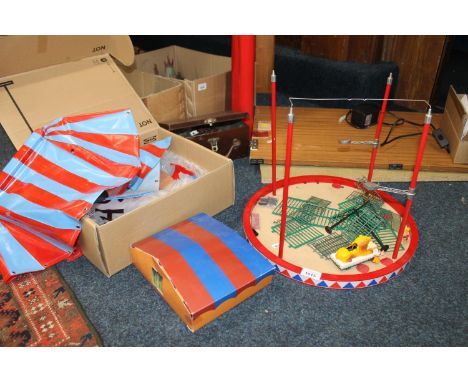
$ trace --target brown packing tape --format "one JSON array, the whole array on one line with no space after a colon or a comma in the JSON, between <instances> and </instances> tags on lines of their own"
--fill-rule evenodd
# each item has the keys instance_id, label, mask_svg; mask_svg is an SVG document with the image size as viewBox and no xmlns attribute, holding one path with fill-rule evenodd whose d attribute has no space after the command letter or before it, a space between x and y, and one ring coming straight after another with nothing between
<instances>
[{"instance_id":1,"label":"brown packing tape","mask_svg":"<svg viewBox=\"0 0 468 382\"><path fill-rule=\"evenodd\" d=\"M186 114L187 118L191 118L196 116L197 114L196 104L195 85L193 81L184 80L183 82L185 94L185 102Z\"/></svg>"}]
</instances>

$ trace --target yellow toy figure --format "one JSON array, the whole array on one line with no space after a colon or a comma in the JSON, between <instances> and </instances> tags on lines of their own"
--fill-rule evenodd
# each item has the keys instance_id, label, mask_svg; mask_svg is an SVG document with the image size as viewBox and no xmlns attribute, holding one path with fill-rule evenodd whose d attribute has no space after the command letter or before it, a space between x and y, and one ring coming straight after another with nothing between
<instances>
[{"instance_id":1,"label":"yellow toy figure","mask_svg":"<svg viewBox=\"0 0 468 382\"><path fill-rule=\"evenodd\" d=\"M374 252L372 249L368 249L368 246L371 241L371 237L362 235L360 235L347 247L343 247L338 249L336 253L336 258L343 262L349 262L352 258L360 256L366 256Z\"/></svg>"},{"instance_id":2,"label":"yellow toy figure","mask_svg":"<svg viewBox=\"0 0 468 382\"><path fill-rule=\"evenodd\" d=\"M403 235L403 239L406 243L408 241L411 235L411 229L409 225L406 225L404 231Z\"/></svg>"}]
</instances>

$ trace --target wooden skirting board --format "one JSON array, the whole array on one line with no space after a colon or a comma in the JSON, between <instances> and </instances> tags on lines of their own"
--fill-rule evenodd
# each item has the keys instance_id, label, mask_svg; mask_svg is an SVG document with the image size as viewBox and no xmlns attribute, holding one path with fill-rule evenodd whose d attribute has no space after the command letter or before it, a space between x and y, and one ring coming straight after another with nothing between
<instances>
[{"instance_id":1,"label":"wooden skirting board","mask_svg":"<svg viewBox=\"0 0 468 382\"><path fill-rule=\"evenodd\" d=\"M368 168L371 152L371 145L341 145L337 142L342 139L349 139L357 141L374 139L375 126L367 129L354 129L345 122L339 122L340 118L347 113L348 109L336 109L304 108L294 107L295 118L292 157L292 166L318 166L307 173L313 173L317 168L362 169ZM413 169L414 163L419 142L419 136L415 136L397 140L379 149L376 161L376 169L387 170L388 174L379 172L380 180L396 181L400 179L408 180L406 173ZM460 173L464 175L468 174L468 164L454 164L448 152L440 148L434 138L430 136L427 141L420 178L427 180L437 180L438 176L429 174L425 175L424 172L441 173ZM288 107L278 107L277 112L277 159L279 165L284 163ZM250 152L251 163L271 164L271 137L260 137L258 141L258 148ZM394 128L390 138L400 135L419 132L423 129L406 123ZM395 112L398 116L417 123L424 123L424 113L406 112ZM271 120L270 107L258 106L256 110L255 122ZM441 114L433 114L433 124L439 128ZM387 136L390 126L383 125L381 143ZM396 119L387 113L385 121L390 123ZM455 180L453 176L449 179L440 176L439 180ZM388 170L392 167L400 168L398 170ZM392 171L399 174L395 178ZM342 173L336 175L345 176L349 175Z\"/></svg>"},{"instance_id":2,"label":"wooden skirting board","mask_svg":"<svg viewBox=\"0 0 468 382\"><path fill-rule=\"evenodd\" d=\"M367 177L368 172L367 168L345 168L333 167L311 166L291 166L291 176L313 175L319 175L338 176L353 179L358 179L363 177ZM406 170L394 170L376 169L373 174L373 180L377 182L409 182L413 172ZM463 173L449 172L423 171L419 173L418 181L468 181L468 172ZM264 165L260 165L261 181L263 184L271 183L271 165ZM284 176L284 166L280 164L277 168L277 179L282 179Z\"/></svg>"}]
</instances>

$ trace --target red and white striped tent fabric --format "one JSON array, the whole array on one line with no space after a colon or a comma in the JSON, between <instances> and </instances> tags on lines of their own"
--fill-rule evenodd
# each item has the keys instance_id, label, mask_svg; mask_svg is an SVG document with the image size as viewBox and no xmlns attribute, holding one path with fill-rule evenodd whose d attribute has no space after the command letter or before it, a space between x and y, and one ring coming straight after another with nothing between
<instances>
[{"instance_id":1,"label":"red and white striped tent fabric","mask_svg":"<svg viewBox=\"0 0 468 382\"><path fill-rule=\"evenodd\" d=\"M34 132L0 173L0 271L7 282L16 275L28 272L42 270L63 260L76 257L80 252L74 248L81 229L80 221L103 191L131 184L132 180L140 175L141 165L138 133L130 110L115 111L61 118Z\"/></svg>"}]
</instances>

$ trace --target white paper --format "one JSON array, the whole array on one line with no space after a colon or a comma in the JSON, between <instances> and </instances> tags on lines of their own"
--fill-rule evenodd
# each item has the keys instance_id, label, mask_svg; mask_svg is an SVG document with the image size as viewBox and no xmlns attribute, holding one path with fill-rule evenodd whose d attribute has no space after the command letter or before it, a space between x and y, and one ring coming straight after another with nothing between
<instances>
[{"instance_id":1,"label":"white paper","mask_svg":"<svg viewBox=\"0 0 468 382\"><path fill-rule=\"evenodd\" d=\"M468 114L468 99L467 94L464 94L460 100L461 103L464 109L465 114ZM468 133L468 119L467 119L463 128L462 133L461 139L463 140L464 138Z\"/></svg>"}]
</instances>

